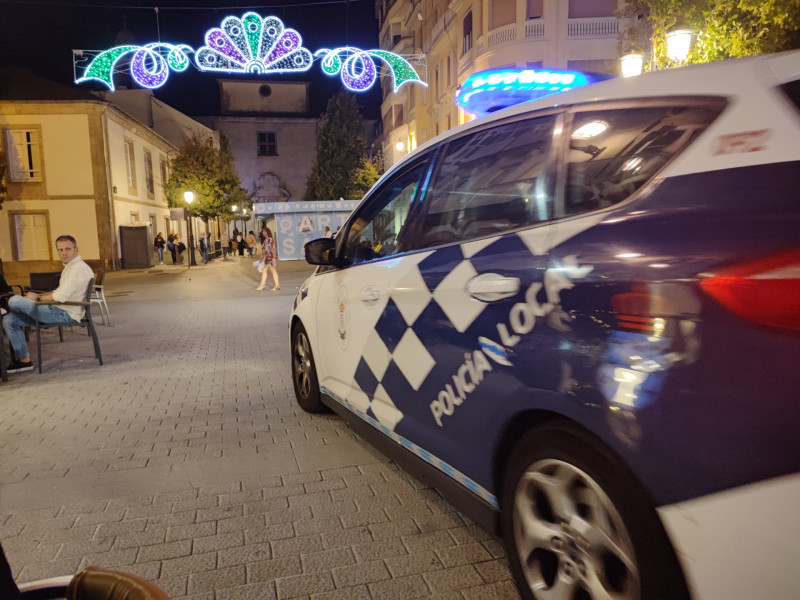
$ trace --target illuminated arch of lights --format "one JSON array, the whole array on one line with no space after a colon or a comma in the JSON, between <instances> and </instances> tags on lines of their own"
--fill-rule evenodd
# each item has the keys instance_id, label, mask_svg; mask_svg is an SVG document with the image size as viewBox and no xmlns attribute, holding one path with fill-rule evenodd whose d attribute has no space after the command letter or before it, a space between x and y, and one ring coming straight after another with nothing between
<instances>
[{"instance_id":1,"label":"illuminated arch of lights","mask_svg":"<svg viewBox=\"0 0 800 600\"><path fill-rule=\"evenodd\" d=\"M123 45L106 50L93 57L76 82L99 81L114 91L113 77L123 56L130 54L130 74L134 81L143 87L154 89L164 86L170 71L184 72L191 63L189 55L194 53L194 64L199 71L233 74L268 75L279 73L309 71L315 58L320 57L323 72L331 76L339 74L345 87L355 92L365 91L375 83L379 72L374 59L379 59L392 74L395 92L404 84L410 82L426 85L408 62L400 56L383 50L363 50L352 47L319 50L313 54L302 45L302 38L296 30L286 27L279 18L272 16L262 17L254 12L247 12L241 17L229 16L223 19L220 27L209 29L205 35L205 45L195 50L186 44L151 43L143 46Z\"/></svg>"}]
</instances>

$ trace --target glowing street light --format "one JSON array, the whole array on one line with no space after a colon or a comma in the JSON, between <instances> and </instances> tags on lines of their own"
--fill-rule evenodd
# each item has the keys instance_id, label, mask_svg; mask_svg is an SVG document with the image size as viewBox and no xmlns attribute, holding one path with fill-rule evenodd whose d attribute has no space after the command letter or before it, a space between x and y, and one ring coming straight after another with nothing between
<instances>
[{"instance_id":1,"label":"glowing street light","mask_svg":"<svg viewBox=\"0 0 800 600\"><path fill-rule=\"evenodd\" d=\"M686 61L691 46L692 32L687 29L678 29L668 32L666 36L667 53L668 57L673 61L680 64Z\"/></svg>"},{"instance_id":2,"label":"glowing street light","mask_svg":"<svg viewBox=\"0 0 800 600\"><path fill-rule=\"evenodd\" d=\"M640 75L643 69L643 55L638 53L630 53L620 58L621 64L621 73L624 78Z\"/></svg>"}]
</instances>

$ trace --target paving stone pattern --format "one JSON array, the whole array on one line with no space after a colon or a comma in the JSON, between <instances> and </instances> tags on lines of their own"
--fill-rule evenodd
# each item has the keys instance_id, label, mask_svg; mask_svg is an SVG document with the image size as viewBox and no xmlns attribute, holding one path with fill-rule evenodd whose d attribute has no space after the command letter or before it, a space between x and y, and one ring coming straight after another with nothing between
<instances>
[{"instance_id":1,"label":"paving stone pattern","mask_svg":"<svg viewBox=\"0 0 800 600\"><path fill-rule=\"evenodd\" d=\"M0 383L0 538L19 582L72 574L90 564L127 571L153 580L174 598L185 600L386 599L426 598L482 600L519 598L508 571L502 544L443 501L438 491L423 484L360 439L335 415L308 415L295 406L289 364L288 315L295 293L311 269L304 263L280 263L282 291L255 292L257 274L246 257L189 268L167 265L146 270L109 273L105 281L113 326L97 328L106 365L99 367L84 331L67 331L61 344L54 329L43 334L43 372L12 374L8 383Z\"/></svg>"}]
</instances>

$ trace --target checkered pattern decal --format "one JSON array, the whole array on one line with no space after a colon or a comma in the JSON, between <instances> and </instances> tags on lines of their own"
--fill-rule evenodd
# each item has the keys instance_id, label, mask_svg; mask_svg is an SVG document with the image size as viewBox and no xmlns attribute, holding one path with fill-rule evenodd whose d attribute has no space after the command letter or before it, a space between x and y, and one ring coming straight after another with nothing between
<instances>
[{"instance_id":1,"label":"checkered pattern decal","mask_svg":"<svg viewBox=\"0 0 800 600\"><path fill-rule=\"evenodd\" d=\"M323 386L321 392L331 397L365 421L402 446L449 476L453 478L494 507L499 509L499 503L495 495L455 468L406 438L396 433L346 400L338 396Z\"/></svg>"},{"instance_id":2,"label":"checkered pattern decal","mask_svg":"<svg viewBox=\"0 0 800 600\"><path fill-rule=\"evenodd\" d=\"M329 391L329 395L403 445L448 474L459 473L458 481L491 503L495 497L480 485L489 485L491 465L486 451L486 460L476 471L475 456L456 457L453 453L455 447L448 439L458 440L476 419L490 421L492 416L486 414L503 396L503 390L496 387L514 381L513 364L495 361L490 383L478 388L444 425L435 423L430 406L465 361L465 352L477 351L483 347L478 338L484 335L496 340L498 321L507 321L510 306L524 298L525 289L534 281L542 282L547 265L547 254L552 248L595 224L600 217L549 226L442 248L425 255L413 255L392 266L399 273L387 290L388 298L367 339L353 375L356 384L342 398ZM484 273L520 278L520 292L508 302L486 303L476 299L467 291L470 280ZM408 437L427 449L417 451L409 445ZM458 469L471 473L472 479L462 475ZM409 426L402 425L407 415ZM496 377L503 370L508 375Z\"/></svg>"}]
</instances>

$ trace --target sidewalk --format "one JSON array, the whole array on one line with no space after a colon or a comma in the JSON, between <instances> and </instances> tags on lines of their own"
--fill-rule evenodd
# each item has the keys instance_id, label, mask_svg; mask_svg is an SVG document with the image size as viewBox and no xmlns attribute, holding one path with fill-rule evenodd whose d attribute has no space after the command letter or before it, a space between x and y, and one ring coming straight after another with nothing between
<instances>
[{"instance_id":1,"label":"sidewalk","mask_svg":"<svg viewBox=\"0 0 800 600\"><path fill-rule=\"evenodd\" d=\"M174 597L188 600L417 598L516 599L500 541L471 524L438 495L363 442L335 415L308 415L295 406L289 358L288 315L297 290L313 268L303 262L278 263L281 291L254 291L260 277L247 256L192 267L165 265L145 270L108 273L105 286L113 326L97 328L105 364L98 366L89 337L79 330L67 332L61 345L54 330L43 335L43 372L12 374L8 383L0 383L0 538L19 582L72 574L89 564L121 569L152 579Z\"/></svg>"}]
</instances>

